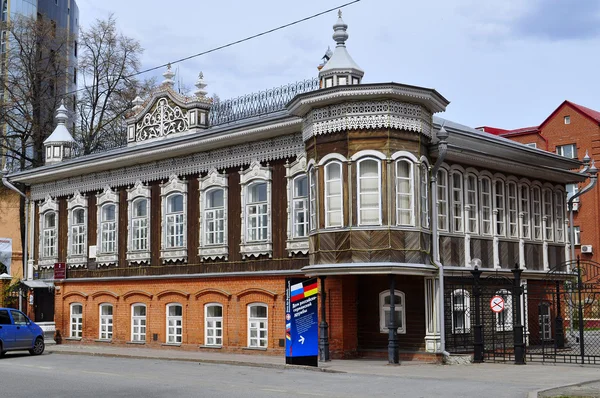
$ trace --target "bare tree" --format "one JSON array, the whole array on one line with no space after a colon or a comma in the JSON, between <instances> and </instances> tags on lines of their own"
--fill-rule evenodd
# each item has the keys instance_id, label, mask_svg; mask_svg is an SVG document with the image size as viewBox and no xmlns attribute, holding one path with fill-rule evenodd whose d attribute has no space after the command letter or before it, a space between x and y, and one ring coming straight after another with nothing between
<instances>
[{"instance_id":1,"label":"bare tree","mask_svg":"<svg viewBox=\"0 0 600 398\"><path fill-rule=\"evenodd\" d=\"M126 113L130 110L133 99L144 92L149 90L155 85L153 80L141 82L133 76L140 70L140 59L143 49L138 41L128 37L117 31L115 18L111 15L107 20L98 20L88 29L82 31L80 38L80 47L79 70L83 86L78 99L77 107L80 127L76 133L75 139L79 142L80 154L86 154L126 144L125 125L124 121Z\"/></svg>"},{"instance_id":2,"label":"bare tree","mask_svg":"<svg viewBox=\"0 0 600 398\"><path fill-rule=\"evenodd\" d=\"M8 38L2 45L7 47L0 68L1 88L4 94L0 99L0 122L3 138L0 142L9 167L14 170L43 165L43 141L50 135L54 128L54 113L61 101L69 76L67 61L70 42L68 32L57 28L55 23L51 20L17 16L14 20L3 24L2 28L7 32Z\"/></svg>"}]
</instances>

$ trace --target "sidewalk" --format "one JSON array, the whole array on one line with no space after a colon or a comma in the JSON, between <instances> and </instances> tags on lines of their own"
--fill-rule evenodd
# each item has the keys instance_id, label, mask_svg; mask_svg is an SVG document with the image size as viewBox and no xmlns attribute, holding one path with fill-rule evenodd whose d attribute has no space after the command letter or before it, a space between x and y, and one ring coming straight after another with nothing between
<instances>
[{"instance_id":1,"label":"sidewalk","mask_svg":"<svg viewBox=\"0 0 600 398\"><path fill-rule=\"evenodd\" d=\"M600 368L569 365L559 365L529 364L522 366L510 364L496 364L492 363L459 365L445 365L425 364L417 362L403 362L400 366L388 365L386 359L355 359L353 360L335 360L325 363L319 363L319 368L300 367L307 370L340 373L346 373L428 379L483 382L501 378L511 383L530 387L532 392L529 397L571 396L576 397L600 397ZM197 351L185 351L170 347L158 348L146 348L135 346L113 346L109 344L86 345L70 344L46 346L46 352L60 354L102 356L147 359L170 360L283 369L299 368L285 364L285 358L276 356Z\"/></svg>"}]
</instances>

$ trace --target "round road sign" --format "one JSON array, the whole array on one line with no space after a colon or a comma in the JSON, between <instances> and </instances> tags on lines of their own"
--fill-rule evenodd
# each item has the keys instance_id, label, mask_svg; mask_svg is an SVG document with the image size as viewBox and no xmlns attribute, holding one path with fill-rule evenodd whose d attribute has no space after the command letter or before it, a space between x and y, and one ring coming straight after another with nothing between
<instances>
[{"instance_id":1,"label":"round road sign","mask_svg":"<svg viewBox=\"0 0 600 398\"><path fill-rule=\"evenodd\" d=\"M505 307L505 302L503 297L496 295L490 300L490 307L492 311L498 313L503 311Z\"/></svg>"}]
</instances>

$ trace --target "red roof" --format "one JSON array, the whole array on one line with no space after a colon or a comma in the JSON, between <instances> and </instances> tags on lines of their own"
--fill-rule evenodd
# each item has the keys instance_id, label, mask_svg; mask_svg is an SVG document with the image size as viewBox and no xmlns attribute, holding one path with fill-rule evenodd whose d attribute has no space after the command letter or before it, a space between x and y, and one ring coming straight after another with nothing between
<instances>
[{"instance_id":1,"label":"red roof","mask_svg":"<svg viewBox=\"0 0 600 398\"><path fill-rule=\"evenodd\" d=\"M564 101L569 104L574 108L585 115L591 118L600 124L600 112L591 109L574 103L569 101Z\"/></svg>"},{"instance_id":2,"label":"red roof","mask_svg":"<svg viewBox=\"0 0 600 398\"><path fill-rule=\"evenodd\" d=\"M488 126L483 126L476 129L478 129L491 134L505 137L506 136L511 136L525 134L535 133L539 133L539 129L538 126L527 127L511 130L502 129Z\"/></svg>"},{"instance_id":3,"label":"red roof","mask_svg":"<svg viewBox=\"0 0 600 398\"><path fill-rule=\"evenodd\" d=\"M495 135L501 135L507 132L508 130L498 128L487 126L480 126L482 127L477 127L476 129Z\"/></svg>"}]
</instances>

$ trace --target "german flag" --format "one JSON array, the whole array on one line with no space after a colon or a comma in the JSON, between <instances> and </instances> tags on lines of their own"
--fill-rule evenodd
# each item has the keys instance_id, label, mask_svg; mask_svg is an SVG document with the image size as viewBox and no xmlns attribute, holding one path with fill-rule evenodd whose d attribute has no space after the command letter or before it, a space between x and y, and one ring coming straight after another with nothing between
<instances>
[{"instance_id":1,"label":"german flag","mask_svg":"<svg viewBox=\"0 0 600 398\"><path fill-rule=\"evenodd\" d=\"M291 286L291 302L295 302L302 299L312 296L318 293L318 283L316 279L314 279L299 283Z\"/></svg>"}]
</instances>

